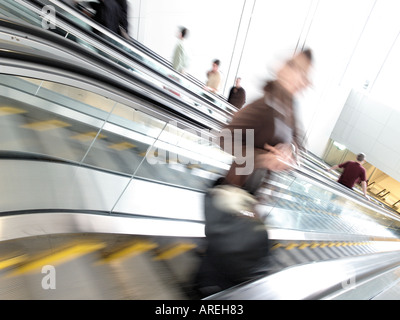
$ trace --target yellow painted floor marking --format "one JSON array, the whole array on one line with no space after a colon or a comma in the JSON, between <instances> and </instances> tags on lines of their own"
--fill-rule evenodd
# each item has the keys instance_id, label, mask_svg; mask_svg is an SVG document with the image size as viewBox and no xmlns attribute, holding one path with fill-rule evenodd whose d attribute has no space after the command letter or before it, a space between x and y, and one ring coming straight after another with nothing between
<instances>
[{"instance_id":1,"label":"yellow painted floor marking","mask_svg":"<svg viewBox=\"0 0 400 320\"><path fill-rule=\"evenodd\" d=\"M153 259L156 260L166 260L171 259L189 250L193 249L198 246L192 243L180 243L162 252L157 256Z\"/></svg>"},{"instance_id":2,"label":"yellow painted floor marking","mask_svg":"<svg viewBox=\"0 0 400 320\"><path fill-rule=\"evenodd\" d=\"M90 131L92 132L82 133L84 134L79 134L72 136L71 137L71 138L82 142L91 141L95 138L97 134L97 132L95 131ZM106 136L102 134L99 134L97 137L98 139L102 139L107 137Z\"/></svg>"},{"instance_id":3,"label":"yellow painted floor marking","mask_svg":"<svg viewBox=\"0 0 400 320\"><path fill-rule=\"evenodd\" d=\"M16 114L26 113L27 111L24 110L19 108L6 106L1 106L0 109L0 116L2 116Z\"/></svg>"},{"instance_id":4,"label":"yellow painted floor marking","mask_svg":"<svg viewBox=\"0 0 400 320\"><path fill-rule=\"evenodd\" d=\"M295 243L293 243L289 244L286 248L286 250L292 250L294 248L298 247L299 245Z\"/></svg>"},{"instance_id":5,"label":"yellow painted floor marking","mask_svg":"<svg viewBox=\"0 0 400 320\"><path fill-rule=\"evenodd\" d=\"M310 248L314 249L315 248L319 247L319 243L314 243L312 244L311 244Z\"/></svg>"},{"instance_id":6,"label":"yellow painted floor marking","mask_svg":"<svg viewBox=\"0 0 400 320\"><path fill-rule=\"evenodd\" d=\"M326 247L327 245L328 247L328 243L323 243L319 246L322 248Z\"/></svg>"},{"instance_id":7,"label":"yellow painted floor marking","mask_svg":"<svg viewBox=\"0 0 400 320\"><path fill-rule=\"evenodd\" d=\"M46 265L58 265L95 251L103 248L106 245L102 243L87 243L85 244L79 244L68 247L56 252L39 256L41 257L34 258L12 271L9 275L19 275L30 272L35 272L39 269Z\"/></svg>"},{"instance_id":8,"label":"yellow painted floor marking","mask_svg":"<svg viewBox=\"0 0 400 320\"><path fill-rule=\"evenodd\" d=\"M65 122L58 120L53 120L41 121L28 124L22 125L23 128L31 129L37 131L45 131L66 127L71 126L71 125Z\"/></svg>"},{"instance_id":9,"label":"yellow painted floor marking","mask_svg":"<svg viewBox=\"0 0 400 320\"><path fill-rule=\"evenodd\" d=\"M121 151L134 148L137 146L133 144L128 142L122 142L120 143L113 144L107 147L113 149L115 150L120 151Z\"/></svg>"},{"instance_id":10,"label":"yellow painted floor marking","mask_svg":"<svg viewBox=\"0 0 400 320\"><path fill-rule=\"evenodd\" d=\"M20 255L0 261L0 270L15 266L21 263L26 260L27 255Z\"/></svg>"},{"instance_id":11,"label":"yellow painted floor marking","mask_svg":"<svg viewBox=\"0 0 400 320\"><path fill-rule=\"evenodd\" d=\"M186 167L189 169L201 168L202 167L198 164L188 164Z\"/></svg>"},{"instance_id":12,"label":"yellow painted floor marking","mask_svg":"<svg viewBox=\"0 0 400 320\"><path fill-rule=\"evenodd\" d=\"M151 150L147 155L147 157L158 157L158 152L157 150L153 152ZM144 151L140 153L138 154L143 157L146 156L147 151Z\"/></svg>"},{"instance_id":13,"label":"yellow painted floor marking","mask_svg":"<svg viewBox=\"0 0 400 320\"><path fill-rule=\"evenodd\" d=\"M274 250L279 248L283 246L281 243L279 243L275 244L274 246L272 246L271 250Z\"/></svg>"},{"instance_id":14,"label":"yellow painted floor marking","mask_svg":"<svg viewBox=\"0 0 400 320\"><path fill-rule=\"evenodd\" d=\"M103 259L103 262L108 262L118 260L122 260L128 258L133 257L142 253L158 247L159 246L155 243L148 241L138 241L133 244L129 246L123 248L119 250L112 253Z\"/></svg>"},{"instance_id":15,"label":"yellow painted floor marking","mask_svg":"<svg viewBox=\"0 0 400 320\"><path fill-rule=\"evenodd\" d=\"M304 243L300 245L299 248L300 249L304 249L310 246L310 244L306 243Z\"/></svg>"}]
</instances>

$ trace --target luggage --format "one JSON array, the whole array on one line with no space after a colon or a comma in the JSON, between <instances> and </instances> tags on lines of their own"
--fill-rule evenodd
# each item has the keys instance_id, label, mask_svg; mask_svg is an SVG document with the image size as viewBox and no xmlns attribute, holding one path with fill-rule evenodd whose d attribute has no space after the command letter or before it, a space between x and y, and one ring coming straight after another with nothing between
<instances>
[{"instance_id":1,"label":"luggage","mask_svg":"<svg viewBox=\"0 0 400 320\"><path fill-rule=\"evenodd\" d=\"M243 189L229 185L218 185L208 191L205 197L205 231L207 239L207 245L206 256L203 261L199 277L199 286L215 286L221 290L267 273L269 247L268 234L264 224L255 213L254 207L257 202L255 197Z\"/></svg>"}]
</instances>

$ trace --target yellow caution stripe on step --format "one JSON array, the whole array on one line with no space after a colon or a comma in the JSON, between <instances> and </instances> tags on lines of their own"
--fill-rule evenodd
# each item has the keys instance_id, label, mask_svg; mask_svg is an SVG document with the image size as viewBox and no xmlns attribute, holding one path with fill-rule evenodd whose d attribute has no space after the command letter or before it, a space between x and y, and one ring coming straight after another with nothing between
<instances>
[{"instance_id":1,"label":"yellow caution stripe on step","mask_svg":"<svg viewBox=\"0 0 400 320\"><path fill-rule=\"evenodd\" d=\"M82 256L101 249L105 247L105 243L84 243L82 244L77 244L58 250L58 251L39 255L28 260L20 266L13 270L10 274L11 276L19 275L31 272L36 272L46 265L51 265L55 266L75 259Z\"/></svg>"}]
</instances>

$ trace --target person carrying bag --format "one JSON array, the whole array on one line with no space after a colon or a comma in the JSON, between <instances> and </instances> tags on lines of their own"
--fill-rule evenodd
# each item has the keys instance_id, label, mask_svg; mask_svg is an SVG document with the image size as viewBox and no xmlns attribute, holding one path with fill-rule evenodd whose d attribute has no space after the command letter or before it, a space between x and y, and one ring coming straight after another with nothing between
<instances>
[{"instance_id":1,"label":"person carrying bag","mask_svg":"<svg viewBox=\"0 0 400 320\"><path fill-rule=\"evenodd\" d=\"M308 75L312 62L312 55L310 50L305 50L296 55L281 66L277 73L276 80L269 81L264 88L264 96L238 111L226 129L231 131L232 141L222 141L221 145L222 149L227 142L231 143L233 155L244 155L245 161L234 161L225 177L220 179L205 195L204 209L205 219L205 231L207 242L207 248L197 276L197 286L202 295L206 295L215 292L268 273L268 264L269 248L268 233L264 223L257 213L256 206L258 202L256 195L258 190L271 171L278 172L289 170L296 165L296 157L297 151L301 146L297 122L293 105L294 95L307 87L309 83ZM243 169L247 168L252 168L250 172ZM248 145L251 140L252 146Z\"/></svg>"}]
</instances>

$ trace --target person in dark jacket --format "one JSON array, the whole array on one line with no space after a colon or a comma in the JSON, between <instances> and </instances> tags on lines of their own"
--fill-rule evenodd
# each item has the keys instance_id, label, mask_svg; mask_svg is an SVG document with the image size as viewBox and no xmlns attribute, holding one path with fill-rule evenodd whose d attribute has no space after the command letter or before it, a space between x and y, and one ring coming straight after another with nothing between
<instances>
[{"instance_id":1,"label":"person in dark jacket","mask_svg":"<svg viewBox=\"0 0 400 320\"><path fill-rule=\"evenodd\" d=\"M127 13L128 9L127 0L99 0L99 3L93 3L92 6L96 12L93 18L97 22L110 30L122 36L128 33L128 24Z\"/></svg>"},{"instance_id":2,"label":"person in dark jacket","mask_svg":"<svg viewBox=\"0 0 400 320\"><path fill-rule=\"evenodd\" d=\"M275 80L268 81L264 88L264 96L238 111L224 130L232 133L222 137L221 145L225 151L227 143L231 147L229 151L236 156L226 176L218 181L218 185L210 189L205 196L205 231L207 242L207 248L197 276L197 289L200 295L206 295L229 287L268 273L268 258L269 250L268 233L263 222L257 216L254 207L257 202L256 192L260 187L269 171L278 172L288 170L295 162L295 153L301 143L297 130L297 121L294 108L294 96L309 85L309 74L312 63L312 50L304 50L282 65L278 71ZM252 135L252 139L248 139L248 135Z\"/></svg>"},{"instance_id":3,"label":"person in dark jacket","mask_svg":"<svg viewBox=\"0 0 400 320\"><path fill-rule=\"evenodd\" d=\"M116 0L120 7L119 22L120 28L120 32L119 32L122 36L121 32L121 28L124 32L128 33L129 30L128 29L129 24L128 23L128 5L127 0Z\"/></svg>"},{"instance_id":4,"label":"person in dark jacket","mask_svg":"<svg viewBox=\"0 0 400 320\"><path fill-rule=\"evenodd\" d=\"M254 152L245 156L248 158L242 163L233 162L233 163L225 179L227 183L240 187L244 187L250 175L238 174L238 168L245 167L249 162L254 165L254 170L263 169L275 171L280 171L288 169L288 164L293 156L293 149L297 150L303 146L299 135L296 114L294 108L294 97L309 85L309 80L308 76L312 63L312 54L310 50L305 50L288 61L279 69L275 80L268 81L264 88L264 96L243 108L236 113L230 123L226 128L232 132L239 129L242 133L239 141L233 141L233 148L243 148L243 154L245 154L246 136L246 129L251 130L254 134ZM256 189L258 185L253 185L250 189ZM235 155L240 153L232 151Z\"/></svg>"},{"instance_id":5,"label":"person in dark jacket","mask_svg":"<svg viewBox=\"0 0 400 320\"><path fill-rule=\"evenodd\" d=\"M240 109L241 108L242 108L246 101L246 94L245 90L241 86L241 79L239 76L236 80L235 84L236 85L231 88L228 98L228 102Z\"/></svg>"}]
</instances>

